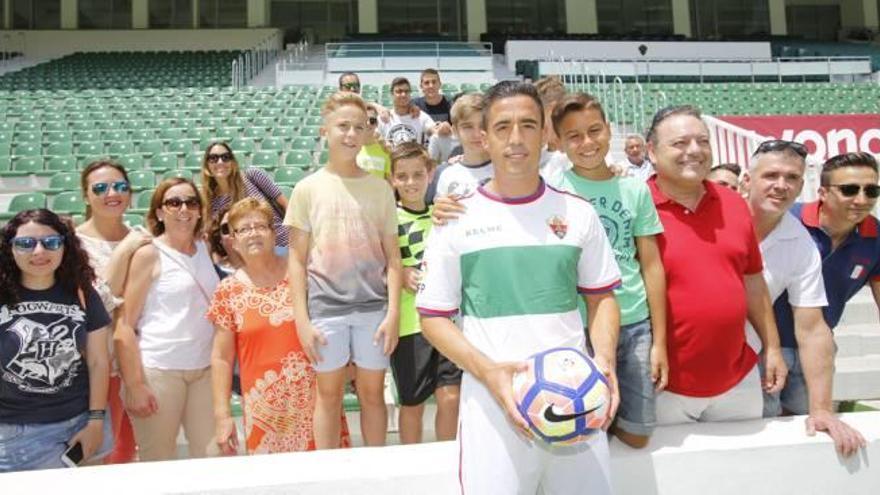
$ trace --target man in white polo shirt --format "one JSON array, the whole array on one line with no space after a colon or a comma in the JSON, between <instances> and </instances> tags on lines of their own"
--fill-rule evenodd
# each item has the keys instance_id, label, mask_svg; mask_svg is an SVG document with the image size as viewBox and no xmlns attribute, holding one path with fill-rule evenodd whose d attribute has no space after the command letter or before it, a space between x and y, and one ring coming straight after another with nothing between
<instances>
[{"instance_id":1,"label":"man in white polo shirt","mask_svg":"<svg viewBox=\"0 0 880 495\"><path fill-rule=\"evenodd\" d=\"M833 414L831 402L834 348L832 334L822 315L822 307L827 304L822 274L822 261L810 235L798 219L787 212L803 188L804 181L806 149L801 144L788 141L775 140L762 143L754 154L751 166L744 180L749 205L764 261L763 275L767 283L771 300L775 300L785 291L793 310L796 336L800 350L783 348L783 354L792 374L803 372L807 389L792 390L788 387L781 392L765 393L764 417L776 416L784 412L799 412L786 404L804 402L810 404L806 424L808 435L824 430L832 437L839 452L849 456L866 442L860 434ZM753 347L761 346L754 331L749 324L749 340ZM801 370L794 366L795 358L785 353L800 352Z\"/></svg>"}]
</instances>

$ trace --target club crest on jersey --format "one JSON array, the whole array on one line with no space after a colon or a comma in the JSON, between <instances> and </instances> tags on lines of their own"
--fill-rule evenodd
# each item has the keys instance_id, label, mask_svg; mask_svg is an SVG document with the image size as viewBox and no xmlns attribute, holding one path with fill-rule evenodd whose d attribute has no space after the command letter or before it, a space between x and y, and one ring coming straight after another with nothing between
<instances>
[{"instance_id":1,"label":"club crest on jersey","mask_svg":"<svg viewBox=\"0 0 880 495\"><path fill-rule=\"evenodd\" d=\"M568 229L568 225L566 221L561 217L557 215L554 215L547 220L547 223L552 232L560 239L562 239L566 236Z\"/></svg>"}]
</instances>

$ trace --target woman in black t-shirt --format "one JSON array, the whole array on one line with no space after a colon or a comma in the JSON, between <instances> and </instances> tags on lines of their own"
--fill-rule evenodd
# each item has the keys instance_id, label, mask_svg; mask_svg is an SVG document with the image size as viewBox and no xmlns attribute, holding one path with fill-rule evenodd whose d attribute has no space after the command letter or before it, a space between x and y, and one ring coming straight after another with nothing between
<instances>
[{"instance_id":1,"label":"woman in black t-shirt","mask_svg":"<svg viewBox=\"0 0 880 495\"><path fill-rule=\"evenodd\" d=\"M80 445L83 461L109 450L110 435L105 435L105 411L109 378L107 335L110 318L92 285L95 275L73 230L54 213L44 208L20 212L0 232L0 472L65 466L62 457L68 448Z\"/></svg>"}]
</instances>

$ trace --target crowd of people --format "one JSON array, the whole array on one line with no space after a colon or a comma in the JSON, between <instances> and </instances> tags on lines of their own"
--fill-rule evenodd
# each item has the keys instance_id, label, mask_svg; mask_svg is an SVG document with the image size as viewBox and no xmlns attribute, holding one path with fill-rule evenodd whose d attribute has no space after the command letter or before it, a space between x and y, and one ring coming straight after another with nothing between
<instances>
[{"instance_id":1,"label":"crowd of people","mask_svg":"<svg viewBox=\"0 0 880 495\"><path fill-rule=\"evenodd\" d=\"M606 430L633 449L646 446L657 425L753 419L788 414L807 414L806 433L826 432L845 457L865 445L863 436L836 416L832 399L834 329L849 298L868 284L880 308L880 237L872 210L880 193L877 162L869 153L845 153L823 163L818 202L795 203L804 185L807 149L800 143L774 139L760 144L744 172L732 164L713 165L708 130L695 106L670 107L657 112L646 135L627 135L623 163L609 160L612 129L599 100L586 93L569 93L559 79L499 83L483 93L443 96L438 71L428 68L418 81L423 97L412 99L410 81L399 76L391 82L392 109L361 99L358 75L346 72L324 106L322 132L328 162L296 184L288 199L263 170L241 166L228 143L213 143L205 149L200 186L185 178L165 179L153 190L144 230L122 222L133 195L125 168L110 160L91 163L82 172L82 191L89 210L81 226L46 209L22 211L3 227L0 247L0 471L62 467L69 448L79 443L84 463L175 459L179 429L185 431L190 457L287 452L352 446L342 400L352 382L360 404L360 428L365 446L384 446L387 437L386 372L390 367L400 408L400 442L421 443L425 403L436 397L435 438L458 441L461 489L468 493L572 493L572 486L610 494L608 436L599 433L581 445L551 448L534 439L513 401L511 380L531 354L561 345L588 350L612 387ZM240 447L230 402L234 382L240 381L245 444Z\"/></svg>"}]
</instances>

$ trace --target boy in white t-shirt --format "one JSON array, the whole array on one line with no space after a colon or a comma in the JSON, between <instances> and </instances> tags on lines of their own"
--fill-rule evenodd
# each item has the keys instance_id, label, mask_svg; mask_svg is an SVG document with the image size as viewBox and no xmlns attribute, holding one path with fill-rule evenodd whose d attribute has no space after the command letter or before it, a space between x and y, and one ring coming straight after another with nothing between
<instances>
[{"instance_id":1,"label":"boy in white t-shirt","mask_svg":"<svg viewBox=\"0 0 880 495\"><path fill-rule=\"evenodd\" d=\"M454 134L461 144L464 152L461 160L457 163L444 168L437 182L436 197L455 196L465 196L474 192L480 183L492 177L493 173L491 162L488 153L483 146L481 134L481 123L483 107L483 95L478 93L470 93L457 98L450 112Z\"/></svg>"},{"instance_id":2,"label":"boy in white t-shirt","mask_svg":"<svg viewBox=\"0 0 880 495\"><path fill-rule=\"evenodd\" d=\"M427 143L435 123L424 111L420 111L417 117L412 117L411 83L404 77L396 77L391 84L391 91L393 98L393 108L388 122L382 122L379 130L386 142L392 147L403 142L414 141L423 145Z\"/></svg>"}]
</instances>

